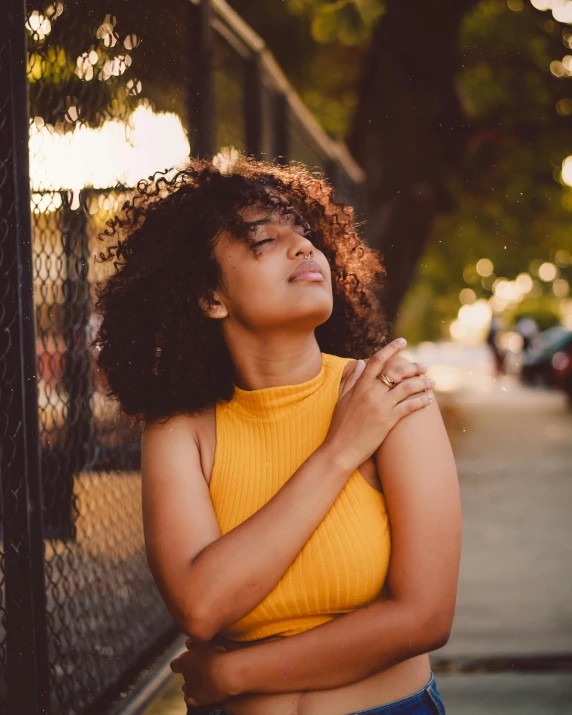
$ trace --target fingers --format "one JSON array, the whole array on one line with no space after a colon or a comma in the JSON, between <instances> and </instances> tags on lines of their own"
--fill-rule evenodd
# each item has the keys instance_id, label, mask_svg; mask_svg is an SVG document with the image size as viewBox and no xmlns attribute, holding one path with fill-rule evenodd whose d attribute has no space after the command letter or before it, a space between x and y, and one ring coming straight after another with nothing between
<instances>
[{"instance_id":1,"label":"fingers","mask_svg":"<svg viewBox=\"0 0 572 715\"><path fill-rule=\"evenodd\" d=\"M185 704L190 707L199 707L199 703L191 696L185 696L184 701L185 699Z\"/></svg>"},{"instance_id":2,"label":"fingers","mask_svg":"<svg viewBox=\"0 0 572 715\"><path fill-rule=\"evenodd\" d=\"M170 667L172 671L172 672L177 673L181 672L180 663L180 656L177 656L174 660L170 662Z\"/></svg>"},{"instance_id":3,"label":"fingers","mask_svg":"<svg viewBox=\"0 0 572 715\"><path fill-rule=\"evenodd\" d=\"M393 365L382 371L390 378L399 383L405 379L419 375L421 375L427 371L427 366L423 363L409 362Z\"/></svg>"},{"instance_id":4,"label":"fingers","mask_svg":"<svg viewBox=\"0 0 572 715\"><path fill-rule=\"evenodd\" d=\"M405 347L406 343L405 338L397 338L386 345L380 350L375 353L369 360L363 372L363 378L366 380L372 380L376 379L383 369L387 361Z\"/></svg>"},{"instance_id":5,"label":"fingers","mask_svg":"<svg viewBox=\"0 0 572 715\"><path fill-rule=\"evenodd\" d=\"M401 382L389 391L389 396L395 404L418 392L425 391L431 391L435 383L433 379L418 377L410 377Z\"/></svg>"},{"instance_id":6,"label":"fingers","mask_svg":"<svg viewBox=\"0 0 572 715\"><path fill-rule=\"evenodd\" d=\"M425 392L424 393L402 401L395 406L392 413L398 420L422 408L427 407L434 401L434 397L432 393Z\"/></svg>"},{"instance_id":7,"label":"fingers","mask_svg":"<svg viewBox=\"0 0 572 715\"><path fill-rule=\"evenodd\" d=\"M348 392L356 383L358 379L363 372L366 364L364 360L358 359L355 364L352 373L346 378L340 398Z\"/></svg>"}]
</instances>

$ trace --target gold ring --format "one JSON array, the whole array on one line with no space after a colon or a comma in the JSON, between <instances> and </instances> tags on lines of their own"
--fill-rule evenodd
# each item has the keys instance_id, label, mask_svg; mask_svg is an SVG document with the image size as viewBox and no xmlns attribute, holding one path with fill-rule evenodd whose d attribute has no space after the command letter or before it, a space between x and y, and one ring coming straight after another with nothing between
<instances>
[{"instance_id":1,"label":"gold ring","mask_svg":"<svg viewBox=\"0 0 572 715\"><path fill-rule=\"evenodd\" d=\"M391 389L397 384L393 379L389 378L386 374L382 373L379 375L379 379Z\"/></svg>"}]
</instances>

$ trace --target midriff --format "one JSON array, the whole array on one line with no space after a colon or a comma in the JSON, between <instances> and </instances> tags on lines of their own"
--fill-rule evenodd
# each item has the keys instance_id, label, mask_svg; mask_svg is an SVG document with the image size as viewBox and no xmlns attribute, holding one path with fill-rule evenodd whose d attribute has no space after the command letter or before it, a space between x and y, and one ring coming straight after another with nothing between
<instances>
[{"instance_id":1,"label":"midriff","mask_svg":"<svg viewBox=\"0 0 572 715\"><path fill-rule=\"evenodd\" d=\"M430 664L428 654L423 654L402 662L352 684L331 689L301 692L252 694L231 697L215 706L235 715L347 715L356 711L382 705L405 697L423 688L430 678ZM214 407L193 418L200 451L202 468L206 481L210 486L216 443ZM218 635L214 640L230 650L245 648L276 640L282 640L281 636L245 642L233 641ZM382 490L374 459L370 459L359 467L360 474L375 489Z\"/></svg>"},{"instance_id":2,"label":"midriff","mask_svg":"<svg viewBox=\"0 0 572 715\"><path fill-rule=\"evenodd\" d=\"M332 689L290 693L243 695L229 698L217 706L235 715L347 715L357 711L382 705L408 696L424 687L430 679L430 666L428 653L412 658L352 684ZM231 650L246 647L273 640L279 640L283 637L272 637L264 640L241 643L218 637L214 640Z\"/></svg>"}]
</instances>

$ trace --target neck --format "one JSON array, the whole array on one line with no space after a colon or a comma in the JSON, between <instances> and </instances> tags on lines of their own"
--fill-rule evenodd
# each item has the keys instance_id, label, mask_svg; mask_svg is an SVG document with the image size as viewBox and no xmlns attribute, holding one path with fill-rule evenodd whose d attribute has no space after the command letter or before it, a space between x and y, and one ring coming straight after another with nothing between
<instances>
[{"instance_id":1,"label":"neck","mask_svg":"<svg viewBox=\"0 0 572 715\"><path fill-rule=\"evenodd\" d=\"M236 383L242 390L255 390L278 386L299 384L310 380L320 372L322 361L320 348L313 331L302 335L267 335L263 336L249 335L248 339L234 340L227 340L227 344L236 373Z\"/></svg>"}]
</instances>

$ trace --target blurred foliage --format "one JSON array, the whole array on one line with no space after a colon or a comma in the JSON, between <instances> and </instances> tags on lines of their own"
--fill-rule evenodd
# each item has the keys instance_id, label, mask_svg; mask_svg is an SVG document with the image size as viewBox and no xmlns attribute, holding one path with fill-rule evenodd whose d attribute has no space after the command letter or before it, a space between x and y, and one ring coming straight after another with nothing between
<instances>
[{"instance_id":1,"label":"blurred foliage","mask_svg":"<svg viewBox=\"0 0 572 715\"><path fill-rule=\"evenodd\" d=\"M29 99L31 115L41 117L44 123L53 125L65 130L72 128L76 119L91 127L98 127L110 119L128 116L143 97L151 100L156 111L174 111L184 118L186 113L185 84L189 75L190 54L187 50L189 38L189 0L170 0L159 14L149 0L141 0L136 13L128 3L115 0L68 0L51 3L47 0L27 0L27 22ZM170 39L158 45L152 50L154 38ZM69 107L75 108L73 118L69 114Z\"/></svg>"},{"instance_id":2,"label":"blurred foliage","mask_svg":"<svg viewBox=\"0 0 572 715\"><path fill-rule=\"evenodd\" d=\"M396 329L413 341L447 336L447 325L460 308L459 292L468 285L463 276L465 268L485 256L493 260L495 277L513 278L534 260L553 260L557 249L572 249L572 189L560 181L562 160L572 152L572 78L561 61L572 46L572 27L554 21L550 12L538 12L528 1L476 0L466 12L457 41L459 56L455 84L465 117L466 144L451 190L454 208L436 218L426 251L417 267L416 278L401 306ZM159 15L147 0L142 1L136 14L126 4L100 0L70 0L49 4L42 0L29 0L27 10L52 23L48 35L29 29L30 110L52 124L72 125L76 118L91 126L128 113L145 96L160 110L186 114L184 81L188 74L188 0L171 0ZM395 0L284 0L280 3L266 3L261 0L230 0L232 6L264 39L308 107L331 136L347 137L353 117L359 112L358 87L375 29ZM138 46L159 30L170 38L169 44L154 52L143 52ZM229 73L229 87L216 93L239 104L237 80ZM490 282L470 284L477 298L490 298ZM532 301L552 300L550 283L539 283L542 292ZM424 52L405 35L402 39L405 53ZM572 267L560 268L561 277L572 282Z\"/></svg>"},{"instance_id":3,"label":"blurred foliage","mask_svg":"<svg viewBox=\"0 0 572 715\"><path fill-rule=\"evenodd\" d=\"M555 299L548 297L534 299L524 299L517 308L507 311L505 318L509 324L514 326L521 317L526 317L533 318L536 322L539 329L544 330L560 323L560 315L557 309Z\"/></svg>"},{"instance_id":4,"label":"blurred foliage","mask_svg":"<svg viewBox=\"0 0 572 715\"><path fill-rule=\"evenodd\" d=\"M493 260L495 276L513 279L519 272L528 271L532 260L553 261L556 251L563 248L572 251L571 190L560 181L561 161L572 152L571 117L558 113L557 104L572 94L572 80L553 76L549 64L566 53L566 28L526 3L521 11L513 12L502 0L482 0L466 18L459 39L462 60L457 79L458 90L471 130L458 183L452 189L457 205L454 211L439 217L434 226L428 249L418 268L418 276L400 309L413 339L435 338L460 307L457 294L468 285L463 279L463 268L483 257ZM525 299L518 309L532 316L537 312L543 324L547 301L551 303L550 313L554 316L554 299L550 283L545 283L538 297ZM479 298L488 298L492 293L479 283L470 286ZM572 268L561 269L561 276L572 282Z\"/></svg>"},{"instance_id":5,"label":"blurred foliage","mask_svg":"<svg viewBox=\"0 0 572 715\"><path fill-rule=\"evenodd\" d=\"M285 0L281 3L266 3L261 0L230 0L230 4L264 39L305 103L317 118L325 130L334 136L343 137L348 131L351 118L357 106L357 89L363 60L368 48L373 28L384 13L385 7L381 0L338 0L334 2L323 0Z\"/></svg>"},{"instance_id":6,"label":"blurred foliage","mask_svg":"<svg viewBox=\"0 0 572 715\"><path fill-rule=\"evenodd\" d=\"M413 284L401 306L396 330L412 341L448 337L447 326L460 309L459 292L469 285L463 278L464 268L485 256L493 260L495 276L512 279L536 259L553 260L556 250L564 248L572 252L572 190L560 181L561 161L572 152L572 78L551 74L550 63L562 59L570 47L571 27L554 21L550 13L537 11L528 1L480 0L467 12L458 37L459 62L456 85L466 119L467 142L459 172L450 189L456 203L452 211L438 216ZM265 39L304 100L328 132L344 138L354 113L358 111L357 88L373 25L383 21L384 6L379 2L291 0L267 5L257 0L231 0L231 4ZM528 313L544 311L543 302L555 300L549 283L541 285L541 296L526 299ZM470 285L479 298L489 298L492 293L479 283ZM559 272L572 283L572 268Z\"/></svg>"}]
</instances>

